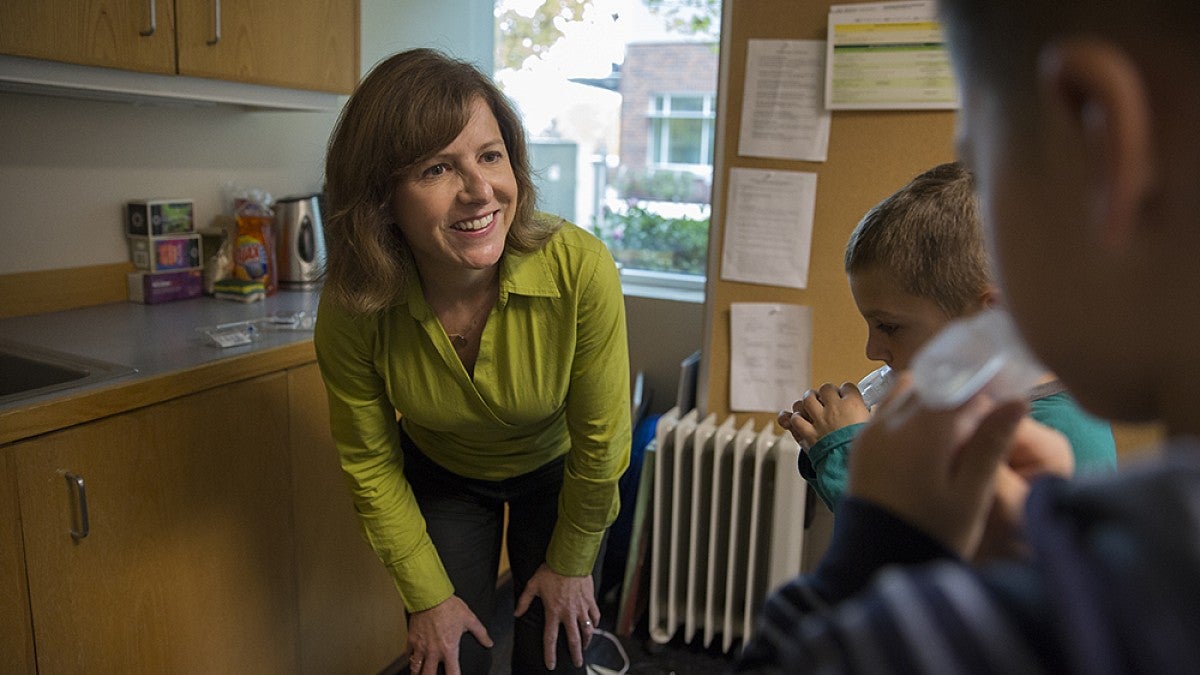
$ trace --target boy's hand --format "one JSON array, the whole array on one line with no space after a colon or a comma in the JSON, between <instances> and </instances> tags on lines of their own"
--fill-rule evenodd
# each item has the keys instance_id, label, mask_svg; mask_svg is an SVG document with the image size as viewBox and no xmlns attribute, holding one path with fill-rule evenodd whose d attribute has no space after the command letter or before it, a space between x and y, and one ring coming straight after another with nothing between
<instances>
[{"instance_id":1,"label":"boy's hand","mask_svg":"<svg viewBox=\"0 0 1200 675\"><path fill-rule=\"evenodd\" d=\"M1028 407L1024 400L996 404L979 395L956 409L936 410L925 408L911 391L911 378L905 374L875 413L872 420L856 438L850 455L848 493L875 503L921 529L967 559L973 556L979 545L996 490L996 471L1007 458L1018 426Z\"/></svg>"},{"instance_id":2,"label":"boy's hand","mask_svg":"<svg viewBox=\"0 0 1200 675\"><path fill-rule=\"evenodd\" d=\"M995 493L980 546L973 556L976 562L1005 558L1023 557L1027 551L1023 530L1024 508L1032 480L1048 474L1070 477L1074 470L1074 458L1069 440L1061 433L1026 416L1017 427L1008 461L997 468Z\"/></svg>"},{"instance_id":3,"label":"boy's hand","mask_svg":"<svg viewBox=\"0 0 1200 675\"><path fill-rule=\"evenodd\" d=\"M816 390L810 389L792 405L792 410L781 411L777 419L779 425L789 430L797 442L804 448L810 448L823 436L844 427L870 420L870 414L855 383L846 382L840 388L830 383L823 384Z\"/></svg>"}]
</instances>

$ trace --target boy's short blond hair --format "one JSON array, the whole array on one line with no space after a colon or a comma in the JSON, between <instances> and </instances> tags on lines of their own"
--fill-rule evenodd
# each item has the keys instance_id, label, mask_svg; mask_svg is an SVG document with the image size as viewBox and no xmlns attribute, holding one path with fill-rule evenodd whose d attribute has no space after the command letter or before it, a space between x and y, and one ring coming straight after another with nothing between
<instances>
[{"instance_id":1,"label":"boy's short blond hair","mask_svg":"<svg viewBox=\"0 0 1200 675\"><path fill-rule=\"evenodd\" d=\"M868 211L854 230L846 246L844 264L847 274L882 268L894 274L907 292L931 300L952 317L962 316L992 284L972 176L960 163L954 162L937 166L921 174Z\"/></svg>"}]
</instances>

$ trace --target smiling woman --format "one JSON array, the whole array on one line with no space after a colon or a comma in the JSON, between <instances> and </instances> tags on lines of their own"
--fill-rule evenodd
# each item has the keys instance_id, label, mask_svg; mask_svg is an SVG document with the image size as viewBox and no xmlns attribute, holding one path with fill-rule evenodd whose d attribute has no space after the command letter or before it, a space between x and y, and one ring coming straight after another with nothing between
<instances>
[{"instance_id":1,"label":"smiling woman","mask_svg":"<svg viewBox=\"0 0 1200 675\"><path fill-rule=\"evenodd\" d=\"M391 574L409 612L410 668L415 672L488 673L493 639L484 621L494 616L501 543L506 536L516 610L512 670L582 672L582 653L600 619L594 586L607 528L617 515L617 481L629 462L630 438L629 371L623 300L613 258L598 239L558 217L537 213L523 129L509 102L488 77L470 65L423 48L387 58L368 75L347 104L331 139L327 161L329 267L315 331L317 356L329 397L332 431L368 538Z\"/></svg>"},{"instance_id":2,"label":"smiling woman","mask_svg":"<svg viewBox=\"0 0 1200 675\"><path fill-rule=\"evenodd\" d=\"M516 181L498 124L486 102L480 97L470 103L470 116L460 135L442 150L402 172L397 181L391 204L393 217L410 248L428 293L441 294L444 288L467 285L488 288L496 270L513 219L517 195ZM457 296L457 289L450 288L450 297ZM477 273L464 276L463 268Z\"/></svg>"}]
</instances>

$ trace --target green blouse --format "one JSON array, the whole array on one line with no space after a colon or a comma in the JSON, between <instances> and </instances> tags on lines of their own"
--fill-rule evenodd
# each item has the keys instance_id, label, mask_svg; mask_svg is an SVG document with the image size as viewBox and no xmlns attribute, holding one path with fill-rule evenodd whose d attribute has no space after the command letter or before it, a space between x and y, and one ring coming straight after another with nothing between
<instances>
[{"instance_id":1,"label":"green blouse","mask_svg":"<svg viewBox=\"0 0 1200 675\"><path fill-rule=\"evenodd\" d=\"M526 254L506 252L500 262L500 295L486 322L473 377L467 372L416 282L398 305L371 315L352 315L331 302L321 301L315 332L316 355L327 389L333 435L367 538L389 570L409 611L422 611L443 601L455 592L430 539L404 470L396 418L423 453L450 471L471 478L495 481L526 473L566 454L558 520L545 559L551 570L576 577L590 573L604 533L619 512L618 479L628 465L631 441L628 350L623 298L618 273L610 253L597 238L568 222L538 251Z\"/></svg>"}]
</instances>

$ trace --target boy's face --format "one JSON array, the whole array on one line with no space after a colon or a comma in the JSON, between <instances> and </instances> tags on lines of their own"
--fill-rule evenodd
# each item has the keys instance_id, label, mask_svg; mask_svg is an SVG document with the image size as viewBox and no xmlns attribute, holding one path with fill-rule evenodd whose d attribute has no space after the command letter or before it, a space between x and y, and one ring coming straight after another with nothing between
<instances>
[{"instance_id":1,"label":"boy's face","mask_svg":"<svg viewBox=\"0 0 1200 675\"><path fill-rule=\"evenodd\" d=\"M959 157L974 172L987 245L1006 303L1027 343L1046 365L1064 380L1092 412L1112 417L1111 388L1113 382L1129 383L1129 378L1111 378L1117 367L1136 371L1134 360L1116 361L1125 344L1104 322L1119 322L1119 305L1113 301L1122 293L1119 275L1110 274L1112 258L1097 249L1095 237L1089 233L1088 215L1095 212L1095 196L1087 190L1087 176L1095 172L1094 159L1058 100L1047 101L1035 95L1018 105L1011 102L1020 99L964 68L958 70L963 103L958 115L956 144ZM1129 402L1115 407L1133 410Z\"/></svg>"},{"instance_id":2,"label":"boy's face","mask_svg":"<svg viewBox=\"0 0 1200 675\"><path fill-rule=\"evenodd\" d=\"M899 280L891 271L876 267L849 274L849 282L855 302L868 327L866 355L869 359L885 362L894 369L903 370L908 368L914 354L952 319L934 301L903 290Z\"/></svg>"}]
</instances>

